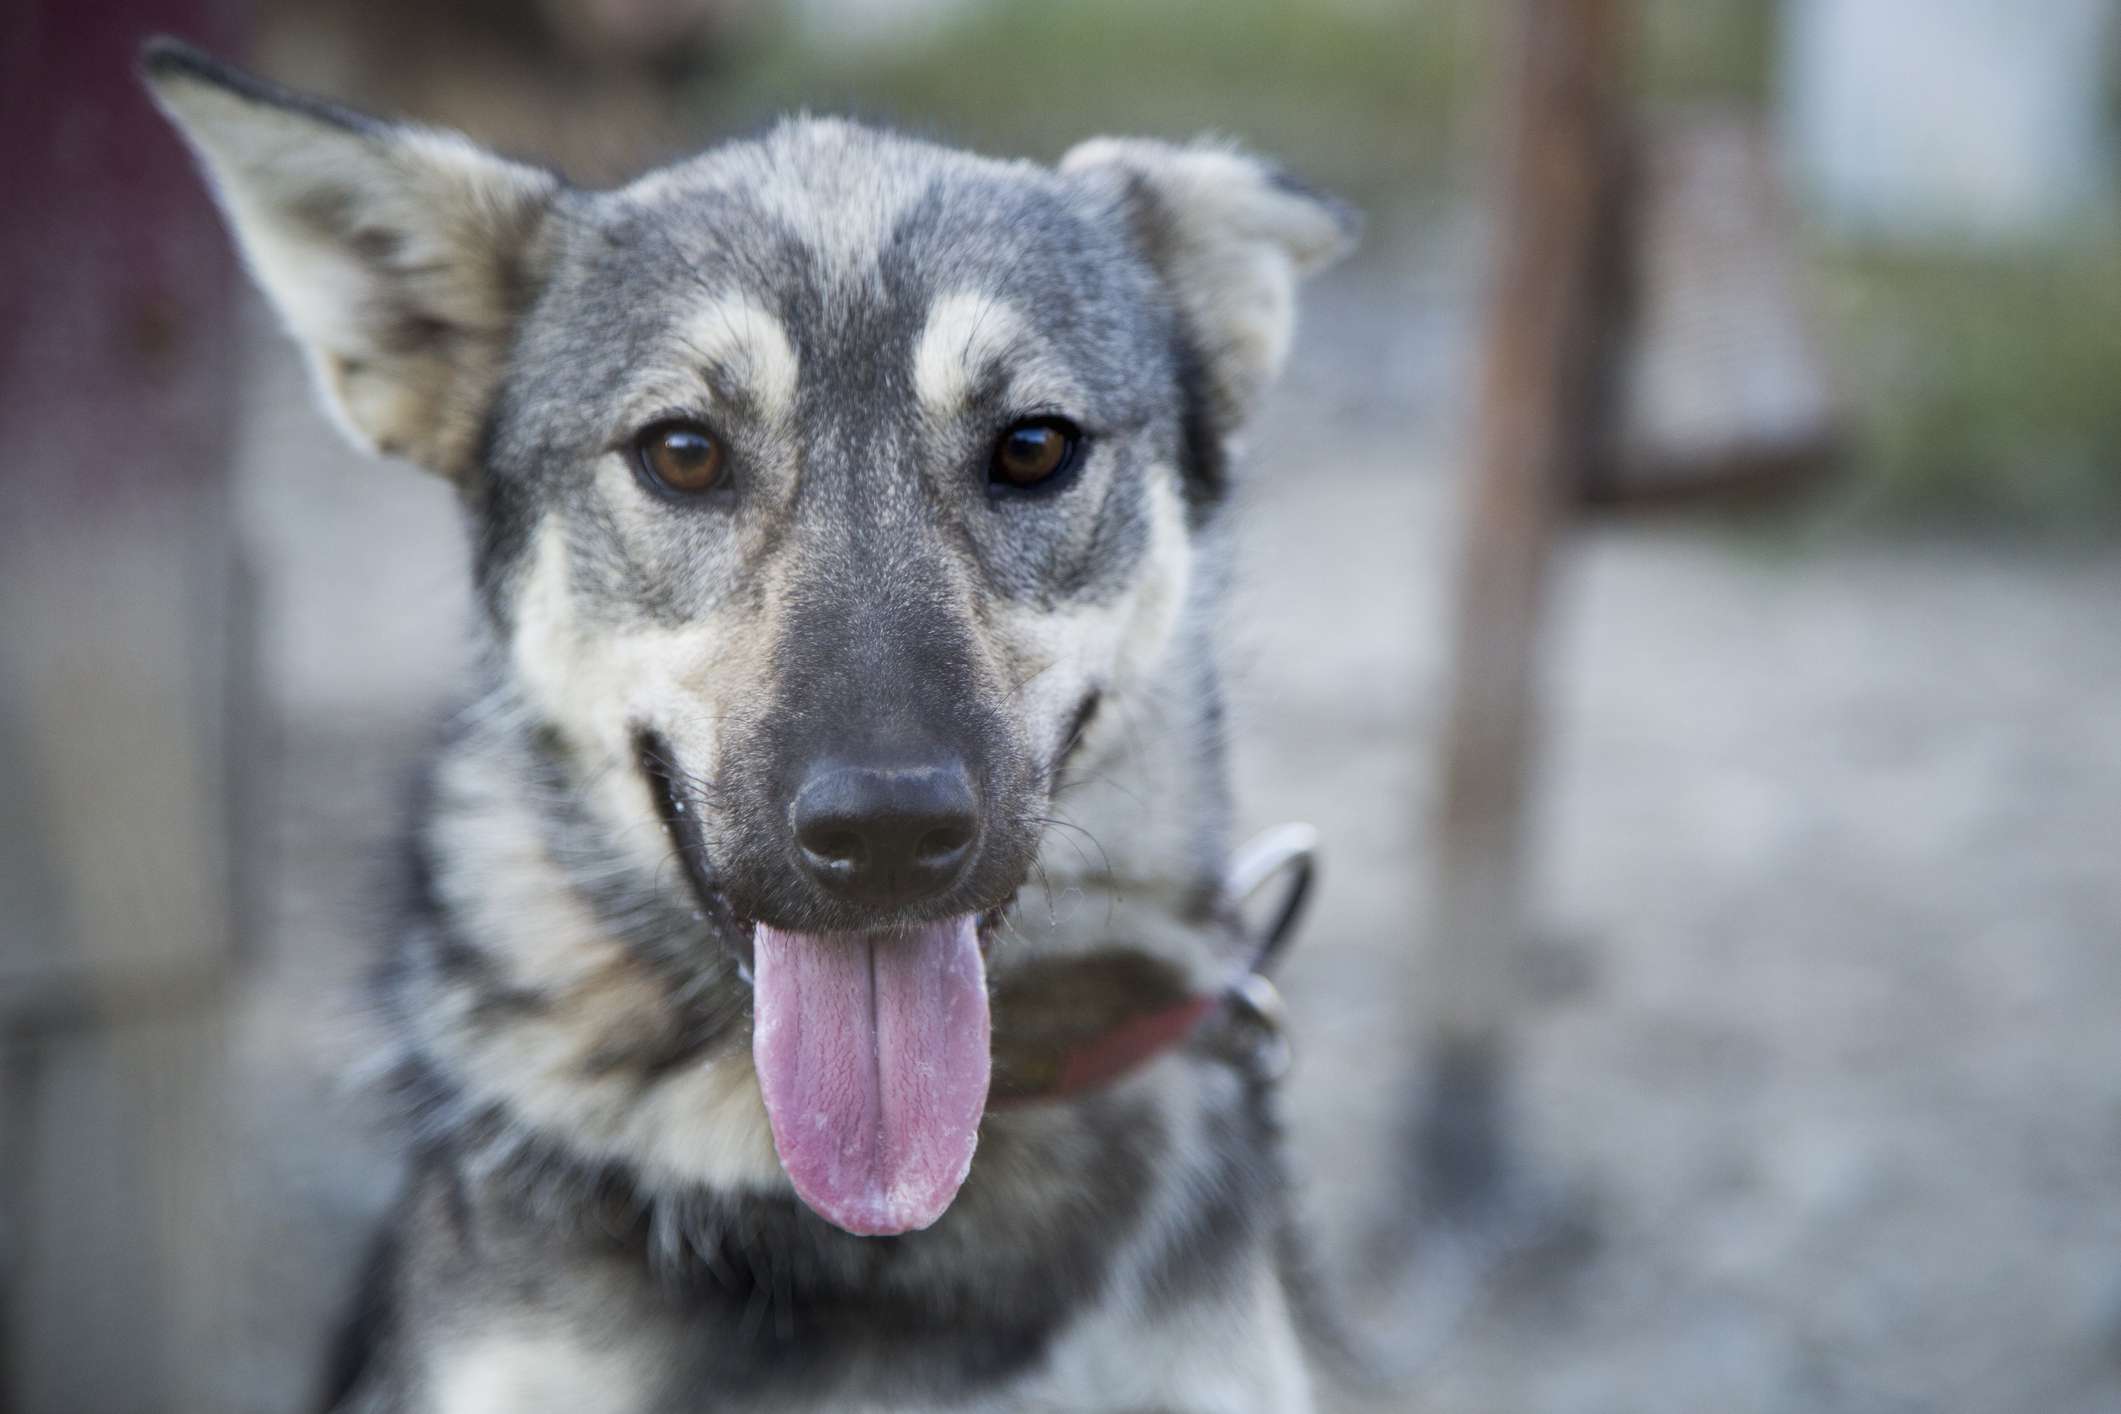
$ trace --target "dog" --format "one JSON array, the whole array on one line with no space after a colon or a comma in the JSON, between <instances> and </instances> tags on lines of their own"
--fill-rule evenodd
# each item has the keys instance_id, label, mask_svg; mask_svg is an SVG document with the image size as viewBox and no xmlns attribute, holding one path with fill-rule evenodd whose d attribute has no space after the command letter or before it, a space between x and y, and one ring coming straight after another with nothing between
<instances>
[{"instance_id":1,"label":"dog","mask_svg":"<svg viewBox=\"0 0 2121 1414\"><path fill-rule=\"evenodd\" d=\"M1311 1404L1260 1006L1243 1004L1248 938L1234 917L1218 624L1234 443L1286 359L1299 280L1343 255L1355 235L1350 211L1229 145L1095 139L1051 167L987 159L843 121L801 117L606 191L585 191L451 134L382 121L291 93L165 39L145 49L144 80L197 155L249 267L305 356L325 408L356 444L447 477L471 525L481 689L434 756L412 831L405 909L376 986L407 1126L409 1176L351 1322L326 1404L346 1414L859 1409L1302 1411Z\"/></svg>"}]
</instances>

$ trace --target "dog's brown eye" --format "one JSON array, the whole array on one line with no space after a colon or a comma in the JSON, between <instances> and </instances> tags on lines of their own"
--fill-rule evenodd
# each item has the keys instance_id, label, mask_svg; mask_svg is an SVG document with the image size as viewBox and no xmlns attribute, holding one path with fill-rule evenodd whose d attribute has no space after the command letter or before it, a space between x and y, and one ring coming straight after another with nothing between
<instances>
[{"instance_id":1,"label":"dog's brown eye","mask_svg":"<svg viewBox=\"0 0 2121 1414\"><path fill-rule=\"evenodd\" d=\"M636 462L643 476L661 489L689 495L707 492L721 482L725 455L721 442L704 428L692 423L672 422L652 426L639 435L635 444Z\"/></svg>"},{"instance_id":2,"label":"dog's brown eye","mask_svg":"<svg viewBox=\"0 0 2121 1414\"><path fill-rule=\"evenodd\" d=\"M1022 489L1057 487L1058 479L1074 465L1081 440L1080 431L1072 424L1054 417L1019 422L1004 432L995 447L990 466L990 483Z\"/></svg>"}]
</instances>

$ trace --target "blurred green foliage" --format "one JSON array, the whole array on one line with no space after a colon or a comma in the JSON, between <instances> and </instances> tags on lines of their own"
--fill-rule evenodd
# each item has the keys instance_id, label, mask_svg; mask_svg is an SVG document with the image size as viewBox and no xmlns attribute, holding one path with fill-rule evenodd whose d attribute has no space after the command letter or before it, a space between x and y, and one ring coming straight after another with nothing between
<instances>
[{"instance_id":1,"label":"blurred green foliage","mask_svg":"<svg viewBox=\"0 0 2121 1414\"><path fill-rule=\"evenodd\" d=\"M1854 503L1869 514L2067 532L2121 529L2121 232L2110 223L2069 246L2011 254L1924 255L1871 249L1827 250L1815 264L1837 360L1854 395Z\"/></svg>"},{"instance_id":2,"label":"blurred green foliage","mask_svg":"<svg viewBox=\"0 0 2121 1414\"><path fill-rule=\"evenodd\" d=\"M1492 0L983 0L924 36L867 46L802 45L790 32L702 87L702 101L719 127L759 122L795 101L814 111L850 112L989 150L1052 156L1088 133L1111 132L1183 138L1207 131L1238 137L1357 197L1401 195L1409 184L1430 189L1482 154L1494 97L1495 39L1509 8ZM1772 0L1644 0L1640 85L1653 99L1763 99L1771 60Z\"/></svg>"},{"instance_id":3,"label":"blurred green foliage","mask_svg":"<svg viewBox=\"0 0 2121 1414\"><path fill-rule=\"evenodd\" d=\"M1274 153L1310 178L1362 198L1433 184L1444 173L1461 112L1486 96L1486 8L1459 0L988 0L921 38L862 48L776 43L706 87L712 115L724 122L765 118L795 98L812 111L846 111L990 151L1052 157L1088 134L1115 133L1184 138L1212 131Z\"/></svg>"},{"instance_id":4,"label":"blurred green foliage","mask_svg":"<svg viewBox=\"0 0 2121 1414\"><path fill-rule=\"evenodd\" d=\"M1770 101L1774 58L1776 0L1638 0L1640 33L1639 88L1651 102L1737 102L1758 106Z\"/></svg>"}]
</instances>

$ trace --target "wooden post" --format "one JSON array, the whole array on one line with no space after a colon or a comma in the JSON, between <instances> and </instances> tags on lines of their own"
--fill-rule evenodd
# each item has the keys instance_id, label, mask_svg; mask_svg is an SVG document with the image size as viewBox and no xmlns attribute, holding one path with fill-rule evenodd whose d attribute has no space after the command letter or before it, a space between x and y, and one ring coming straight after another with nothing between
<instances>
[{"instance_id":1,"label":"wooden post","mask_svg":"<svg viewBox=\"0 0 2121 1414\"><path fill-rule=\"evenodd\" d=\"M1538 651L1550 561L1583 469L1599 439L1596 373L1608 327L1623 44L1622 0L1519 0L1510 50L1513 69L1493 296L1487 322L1456 611L1454 675L1443 744L1431 934L1419 1005L1427 1024L1426 1100L1414 1140L1421 1206L1432 1213L1461 1214L1488 1201L1506 1185L1503 1072L1509 1031L1511 961L1526 936L1527 796L1538 741Z\"/></svg>"}]
</instances>

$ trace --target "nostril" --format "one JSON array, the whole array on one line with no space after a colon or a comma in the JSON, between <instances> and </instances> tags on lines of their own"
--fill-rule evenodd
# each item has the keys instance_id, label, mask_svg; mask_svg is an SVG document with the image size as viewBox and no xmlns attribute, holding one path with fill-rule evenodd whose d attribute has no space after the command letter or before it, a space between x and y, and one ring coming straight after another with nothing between
<instances>
[{"instance_id":1,"label":"nostril","mask_svg":"<svg viewBox=\"0 0 2121 1414\"><path fill-rule=\"evenodd\" d=\"M828 862L849 864L858 863L865 852L862 837L859 832L851 828L827 826L804 831L799 841L808 852Z\"/></svg>"},{"instance_id":2,"label":"nostril","mask_svg":"<svg viewBox=\"0 0 2121 1414\"><path fill-rule=\"evenodd\" d=\"M927 867L940 867L953 862L966 851L972 841L973 833L969 825L954 822L950 824L930 829L917 840L913 856L916 863Z\"/></svg>"}]
</instances>

